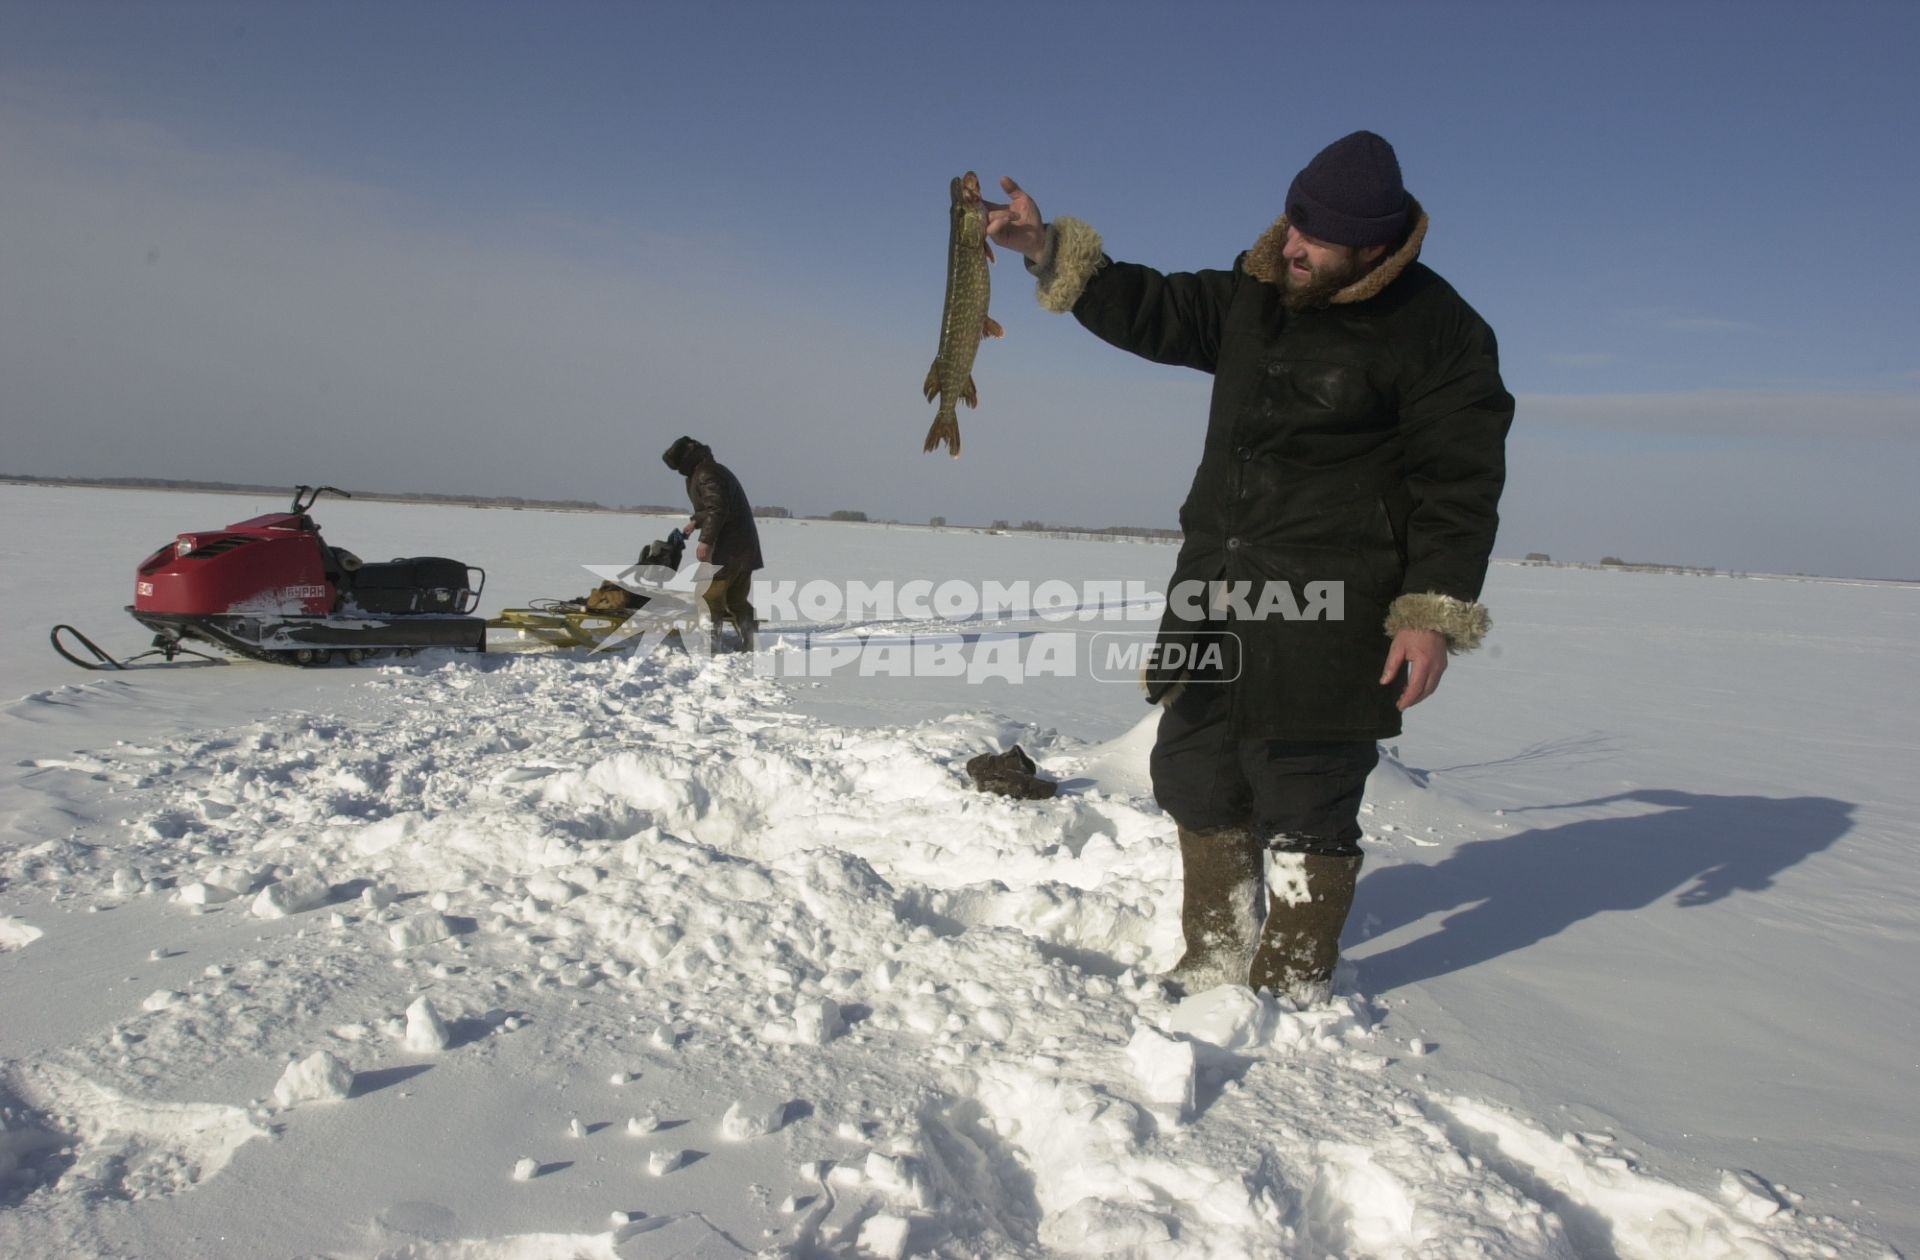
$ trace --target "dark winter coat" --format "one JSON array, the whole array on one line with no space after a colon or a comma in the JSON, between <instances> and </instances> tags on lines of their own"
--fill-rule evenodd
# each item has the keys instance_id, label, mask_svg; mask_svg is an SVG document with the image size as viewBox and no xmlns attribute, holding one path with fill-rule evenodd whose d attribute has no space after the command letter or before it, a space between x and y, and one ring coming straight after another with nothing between
<instances>
[{"instance_id":1,"label":"dark winter coat","mask_svg":"<svg viewBox=\"0 0 1920 1260\"><path fill-rule=\"evenodd\" d=\"M1454 651L1475 647L1489 622L1478 598L1494 540L1504 473L1504 443L1515 406L1500 377L1494 333L1442 278L1416 260L1428 223L1417 205L1409 233L1376 269L1321 307L1289 313L1282 301L1284 217L1228 270L1171 275L1108 259L1091 227L1067 218L1052 224L1048 254L1038 264L1043 305L1067 310L1100 338L1152 361L1210 372L1216 378L1201 460L1179 518L1185 535L1170 592L1188 580L1254 583L1248 603L1256 603L1262 582L1285 580L1302 603L1307 582L1344 583L1343 620L1231 619L1240 654L1238 681L1231 684L1233 729L1242 736L1327 741L1397 735L1403 676L1387 687L1378 682L1393 631L1407 626L1441 630ZM1149 699L1162 699L1179 679L1177 669L1149 671ZM1195 628L1170 607L1162 624L1163 643L1180 639Z\"/></svg>"},{"instance_id":2,"label":"dark winter coat","mask_svg":"<svg viewBox=\"0 0 1920 1260\"><path fill-rule=\"evenodd\" d=\"M709 560L726 578L765 567L751 505L738 478L726 467L715 460L705 443L682 440L669 450L669 465L686 477L686 488L692 507L692 520L702 542L710 544Z\"/></svg>"}]
</instances>

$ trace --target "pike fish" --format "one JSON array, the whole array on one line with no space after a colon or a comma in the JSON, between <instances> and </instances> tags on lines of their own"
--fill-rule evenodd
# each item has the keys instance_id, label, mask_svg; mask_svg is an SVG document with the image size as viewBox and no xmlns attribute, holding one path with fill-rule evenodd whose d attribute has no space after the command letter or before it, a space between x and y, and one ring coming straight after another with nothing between
<instances>
[{"instance_id":1,"label":"pike fish","mask_svg":"<svg viewBox=\"0 0 1920 1260\"><path fill-rule=\"evenodd\" d=\"M938 350L923 386L926 400L940 399L936 418L928 433L924 450L930 453L944 442L955 457L961 452L956 405L963 399L969 407L977 407L977 392L971 371L981 339L1004 336L1002 327L987 314L990 292L988 265L994 256L985 236L985 212L977 175L971 171L951 181L950 237L945 296Z\"/></svg>"}]
</instances>

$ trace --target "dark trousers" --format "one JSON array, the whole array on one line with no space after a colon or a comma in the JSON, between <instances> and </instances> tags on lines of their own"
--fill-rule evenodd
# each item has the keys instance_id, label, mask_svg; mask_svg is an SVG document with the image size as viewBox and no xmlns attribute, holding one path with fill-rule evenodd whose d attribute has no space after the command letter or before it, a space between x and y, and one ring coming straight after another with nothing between
<instances>
[{"instance_id":1,"label":"dark trousers","mask_svg":"<svg viewBox=\"0 0 1920 1260\"><path fill-rule=\"evenodd\" d=\"M1362 833L1357 820L1367 778L1379 759L1374 740L1311 742L1235 737L1228 726L1228 685L1188 684L1163 711L1150 761L1155 799L1179 825L1192 831L1248 825L1257 839L1280 851L1352 856L1361 853L1357 843Z\"/></svg>"}]
</instances>

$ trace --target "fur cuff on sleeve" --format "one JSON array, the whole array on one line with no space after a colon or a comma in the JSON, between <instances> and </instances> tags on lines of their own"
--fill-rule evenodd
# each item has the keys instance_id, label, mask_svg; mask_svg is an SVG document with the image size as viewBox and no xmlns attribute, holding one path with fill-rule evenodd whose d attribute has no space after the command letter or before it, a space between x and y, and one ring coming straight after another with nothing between
<instances>
[{"instance_id":1,"label":"fur cuff on sleeve","mask_svg":"<svg viewBox=\"0 0 1920 1260\"><path fill-rule=\"evenodd\" d=\"M1036 294L1041 307L1057 313L1067 313L1075 305L1089 280L1106 264L1102 240L1098 232L1081 219L1062 217L1052 221L1047 228L1045 249L1039 261L1028 263L1028 269L1037 277Z\"/></svg>"},{"instance_id":2,"label":"fur cuff on sleeve","mask_svg":"<svg viewBox=\"0 0 1920 1260\"><path fill-rule=\"evenodd\" d=\"M1490 614L1484 605L1437 593L1401 594L1390 606L1384 627L1389 636L1403 629L1420 629L1437 631L1446 636L1450 653L1469 652L1480 645L1491 625Z\"/></svg>"}]
</instances>

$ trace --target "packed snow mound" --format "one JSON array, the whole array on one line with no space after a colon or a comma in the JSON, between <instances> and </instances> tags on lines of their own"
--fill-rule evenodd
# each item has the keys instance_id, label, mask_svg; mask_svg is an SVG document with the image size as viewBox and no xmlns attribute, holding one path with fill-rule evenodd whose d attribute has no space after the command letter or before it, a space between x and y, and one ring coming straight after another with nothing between
<instances>
[{"instance_id":1,"label":"packed snow mound","mask_svg":"<svg viewBox=\"0 0 1920 1260\"><path fill-rule=\"evenodd\" d=\"M111 1080L23 1075L0 1144L0 1165L30 1170L113 1120L154 1147L191 1129L197 1185L261 1132L243 1107L143 1111L125 1098L246 1063L247 1092L274 1095L273 1124L351 1165L355 1116L432 1098L436 1125L383 1125L375 1145L410 1184L441 1177L433 1202L368 1201L382 1186L318 1188L338 1235L284 1241L358 1255L368 1221L387 1253L483 1259L606 1255L1270 1257L1761 1257L1883 1254L1840 1224L1776 1209L1738 1172L1719 1196L1686 1191L1593 1146L1461 1098L1431 1097L1382 1075L1406 1044L1377 1034L1381 1010L1353 993L1307 1010L1229 987L1170 1004L1151 977L1179 953L1173 827L1144 794L1150 723L1097 749L979 714L884 731L846 729L793 714L786 694L744 660L522 658L389 666L356 687L350 713L308 714L88 754L78 774L118 776L126 839L115 847L53 843L0 854L0 879L36 881L104 909L144 902L227 954L172 974L158 1001L129 1004L113 1028L62 1050ZM1053 800L1017 802L971 790L964 762L1012 733L1069 786ZM19 1178L49 1231L88 1219L71 1176ZM512 1194L517 1228L489 1228ZM578 1232L588 1208L606 1230Z\"/></svg>"},{"instance_id":2,"label":"packed snow mound","mask_svg":"<svg viewBox=\"0 0 1920 1260\"><path fill-rule=\"evenodd\" d=\"M34 1197L56 1196L87 1201L132 1201L172 1195L194 1188L219 1174L244 1144L267 1135L244 1108L219 1104L163 1102L136 1099L57 1065L0 1065L0 1208Z\"/></svg>"}]
</instances>

